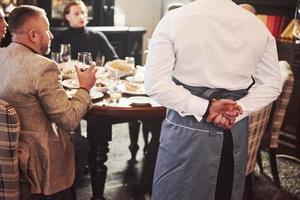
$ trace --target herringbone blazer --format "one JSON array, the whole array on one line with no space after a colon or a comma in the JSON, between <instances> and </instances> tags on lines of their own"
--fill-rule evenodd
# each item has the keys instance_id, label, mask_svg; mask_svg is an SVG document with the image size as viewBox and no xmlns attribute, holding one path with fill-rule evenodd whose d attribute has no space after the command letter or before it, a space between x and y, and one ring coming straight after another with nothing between
<instances>
[{"instance_id":1,"label":"herringbone blazer","mask_svg":"<svg viewBox=\"0 0 300 200\"><path fill-rule=\"evenodd\" d=\"M74 180L74 150L70 135L70 131L77 127L81 119L92 105L89 94L84 89L79 89L72 99L69 99L60 83L60 74L57 65L49 59L35 53L28 48L18 43L12 43L6 48L0 49L0 98L10 103L16 110L19 116L20 122L19 153L20 180L31 184L31 193L40 193L47 195L55 193L71 186Z\"/></svg>"}]
</instances>

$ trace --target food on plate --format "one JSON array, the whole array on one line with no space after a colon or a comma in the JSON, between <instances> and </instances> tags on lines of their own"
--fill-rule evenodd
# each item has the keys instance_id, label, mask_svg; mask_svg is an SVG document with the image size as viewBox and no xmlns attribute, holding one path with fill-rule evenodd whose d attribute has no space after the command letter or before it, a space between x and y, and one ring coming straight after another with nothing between
<instances>
[{"instance_id":1,"label":"food on plate","mask_svg":"<svg viewBox=\"0 0 300 200\"><path fill-rule=\"evenodd\" d=\"M96 87L106 87L106 84L103 83L99 81L98 80L95 84Z\"/></svg>"},{"instance_id":2,"label":"food on plate","mask_svg":"<svg viewBox=\"0 0 300 200\"><path fill-rule=\"evenodd\" d=\"M72 69L68 68L70 69L64 69L62 70L65 75L66 73L66 75L75 73L75 71L76 70Z\"/></svg>"},{"instance_id":3,"label":"food on plate","mask_svg":"<svg viewBox=\"0 0 300 200\"><path fill-rule=\"evenodd\" d=\"M111 67L117 70L125 72L131 72L133 70L129 64L127 64L127 62L125 60L117 59L110 62L110 67Z\"/></svg>"},{"instance_id":4,"label":"food on plate","mask_svg":"<svg viewBox=\"0 0 300 200\"><path fill-rule=\"evenodd\" d=\"M140 85L132 82L125 82L125 89L129 91L134 91L132 92L139 90L140 89Z\"/></svg>"}]
</instances>

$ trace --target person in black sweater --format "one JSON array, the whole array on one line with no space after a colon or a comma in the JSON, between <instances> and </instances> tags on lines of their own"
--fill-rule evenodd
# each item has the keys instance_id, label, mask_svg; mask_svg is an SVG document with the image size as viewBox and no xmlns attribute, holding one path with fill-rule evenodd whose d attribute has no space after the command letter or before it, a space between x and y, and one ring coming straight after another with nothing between
<instances>
[{"instance_id":1,"label":"person in black sweater","mask_svg":"<svg viewBox=\"0 0 300 200\"><path fill-rule=\"evenodd\" d=\"M95 32L87 29L86 26L88 21L87 18L87 8L82 1L70 1L65 7L63 13L63 21L68 27L67 29L54 35L54 38L52 42L51 49L54 52L59 52L61 44L71 44L71 59L77 59L78 52L91 52L93 60L96 60L98 55L105 56L106 61L107 61L119 58L117 54L105 35L101 32Z\"/></svg>"}]
</instances>

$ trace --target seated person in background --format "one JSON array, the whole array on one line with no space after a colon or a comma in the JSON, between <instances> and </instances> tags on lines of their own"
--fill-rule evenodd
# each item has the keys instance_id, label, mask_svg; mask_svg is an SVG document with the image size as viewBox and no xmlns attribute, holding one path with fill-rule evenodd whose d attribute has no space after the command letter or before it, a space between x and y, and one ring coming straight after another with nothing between
<instances>
[{"instance_id":1,"label":"seated person in background","mask_svg":"<svg viewBox=\"0 0 300 200\"><path fill-rule=\"evenodd\" d=\"M77 71L80 87L71 100L69 99L60 82L60 73L56 63L42 55L49 53L50 49L50 42L53 37L49 29L49 22L43 9L33 6L21 6L14 9L10 15L9 20L9 28L12 35L12 43L6 48L0 49L0 98L8 102L14 106L19 116L20 122L19 153L19 157L21 200L39 200L43 199L52 200L74 200L76 195L72 186L74 181L75 170L74 165L74 146L70 134L70 132L76 128L82 118L92 105L89 93L90 88L94 85L96 79L94 65L83 72L79 69Z\"/></svg>"},{"instance_id":2,"label":"seated person in background","mask_svg":"<svg viewBox=\"0 0 300 200\"><path fill-rule=\"evenodd\" d=\"M0 42L2 38L4 38L6 33L8 24L7 23L5 19L5 16L2 8L0 6Z\"/></svg>"},{"instance_id":3,"label":"seated person in background","mask_svg":"<svg viewBox=\"0 0 300 200\"><path fill-rule=\"evenodd\" d=\"M255 16L257 14L256 10L252 5L248 4L240 4L238 5L245 9L254 14Z\"/></svg>"},{"instance_id":4,"label":"seated person in background","mask_svg":"<svg viewBox=\"0 0 300 200\"><path fill-rule=\"evenodd\" d=\"M60 44L71 44L72 59L77 59L77 52L91 52L93 60L96 60L98 54L101 53L101 56L105 56L106 61L112 60L118 58L117 54L105 35L101 32L94 32L85 28L88 22L87 15L87 8L82 1L70 1L65 7L63 13L63 19L64 23L68 26L68 29L57 34L55 36L52 43L51 50L56 52L60 52ZM105 63L101 63L102 65Z\"/></svg>"}]
</instances>

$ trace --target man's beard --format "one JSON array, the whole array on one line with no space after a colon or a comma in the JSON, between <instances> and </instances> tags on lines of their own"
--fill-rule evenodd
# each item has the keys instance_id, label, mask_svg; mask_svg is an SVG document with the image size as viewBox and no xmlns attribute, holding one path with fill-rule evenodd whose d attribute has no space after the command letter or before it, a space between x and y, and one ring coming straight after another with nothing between
<instances>
[{"instance_id":1,"label":"man's beard","mask_svg":"<svg viewBox=\"0 0 300 200\"><path fill-rule=\"evenodd\" d=\"M48 55L49 54L51 50L50 51L50 47L48 47L45 51L44 55Z\"/></svg>"},{"instance_id":2,"label":"man's beard","mask_svg":"<svg viewBox=\"0 0 300 200\"><path fill-rule=\"evenodd\" d=\"M50 44L46 46L48 47L46 48L44 48L42 52L42 55L48 55L50 53L51 49L50 48Z\"/></svg>"}]
</instances>

